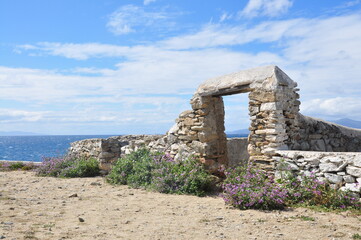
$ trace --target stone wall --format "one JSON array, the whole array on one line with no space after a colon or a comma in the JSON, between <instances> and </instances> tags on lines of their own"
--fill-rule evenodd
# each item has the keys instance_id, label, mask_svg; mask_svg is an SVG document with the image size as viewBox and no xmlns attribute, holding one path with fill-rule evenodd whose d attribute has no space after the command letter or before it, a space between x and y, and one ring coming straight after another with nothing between
<instances>
[{"instance_id":1,"label":"stone wall","mask_svg":"<svg viewBox=\"0 0 361 240\"><path fill-rule=\"evenodd\" d=\"M359 198L361 191L361 153L329 152L299 151L277 151L278 156L274 156L273 158L276 162L276 176L280 174L280 172L290 170L297 174L309 175L313 172L320 180L329 182L334 187L353 191Z\"/></svg>"},{"instance_id":2,"label":"stone wall","mask_svg":"<svg viewBox=\"0 0 361 240\"><path fill-rule=\"evenodd\" d=\"M243 166L247 165L249 159L249 155L247 150L248 144L248 139L246 138L227 138L227 144L228 162L228 166L230 167L234 167L238 165L243 165Z\"/></svg>"},{"instance_id":3,"label":"stone wall","mask_svg":"<svg viewBox=\"0 0 361 240\"><path fill-rule=\"evenodd\" d=\"M204 150L199 142L189 141L188 145L183 142L176 141L178 136L186 129L182 128L178 131L176 125L172 128L175 132L170 131L165 135L132 135L116 136L105 139L98 138L94 139L87 139L78 141L71 143L71 146L68 151L67 156L69 158L93 158L97 159L102 170L109 171L111 164L118 159L142 147L146 147L152 151L164 152L169 154L177 160L183 159L192 155L200 157ZM227 148L230 152L230 165L234 166L240 163L245 164L249 156L247 150L247 138L229 138L227 141ZM218 169L208 162L201 158L201 160L211 172L216 172ZM185 119L188 115L184 114L184 118L180 119Z\"/></svg>"},{"instance_id":4,"label":"stone wall","mask_svg":"<svg viewBox=\"0 0 361 240\"><path fill-rule=\"evenodd\" d=\"M112 163L119 158L134 151L143 146L156 150L161 151L165 150L165 144L163 135L127 135L123 136L118 136L112 137L105 139L98 138L94 139L89 139L78 141L71 143L71 146L68 151L67 156L69 158L94 158L98 160L102 170L108 171L110 168L111 163Z\"/></svg>"},{"instance_id":5,"label":"stone wall","mask_svg":"<svg viewBox=\"0 0 361 240\"><path fill-rule=\"evenodd\" d=\"M248 151L251 159L257 163L261 168L270 170L274 169L274 165L272 157L276 150L288 149L287 141L289 141L287 133L292 130L296 131L297 127L294 120L299 110L299 104L296 83L292 80L276 66L268 66L239 72L208 80L200 85L190 102L193 110L187 112L187 131L182 131L182 138L186 140L188 145L192 145L192 142L197 142L197 146L201 147L201 156L206 164L215 168L223 165L227 166L229 162L227 151L226 137L224 131L224 109L222 96L249 92L249 113L251 121L250 132L248 144ZM180 119L185 115L181 114Z\"/></svg>"},{"instance_id":6,"label":"stone wall","mask_svg":"<svg viewBox=\"0 0 361 240\"><path fill-rule=\"evenodd\" d=\"M346 127L336 124L298 114L296 120L297 129L293 130L289 132L290 138L289 145L289 149L295 150L312 151L335 152L361 152L361 130Z\"/></svg>"}]
</instances>

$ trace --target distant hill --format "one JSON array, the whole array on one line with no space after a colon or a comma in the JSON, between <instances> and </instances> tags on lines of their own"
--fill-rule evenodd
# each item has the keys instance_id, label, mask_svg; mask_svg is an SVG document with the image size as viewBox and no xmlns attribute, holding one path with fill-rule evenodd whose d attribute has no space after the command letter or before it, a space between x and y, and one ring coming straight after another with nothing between
<instances>
[{"instance_id":1,"label":"distant hill","mask_svg":"<svg viewBox=\"0 0 361 240\"><path fill-rule=\"evenodd\" d=\"M0 136L26 136L41 135L41 134L29 132L15 131L1 132L0 130Z\"/></svg>"},{"instance_id":2,"label":"distant hill","mask_svg":"<svg viewBox=\"0 0 361 240\"><path fill-rule=\"evenodd\" d=\"M249 130L247 129L239 129L241 130L227 131L226 130L226 134L232 134L236 135L234 134L241 135L247 135L249 134Z\"/></svg>"},{"instance_id":3,"label":"distant hill","mask_svg":"<svg viewBox=\"0 0 361 240\"><path fill-rule=\"evenodd\" d=\"M342 118L344 119L334 120L336 121L331 121L329 122L334 122L334 123L348 127L361 129L361 121L358 121L346 118Z\"/></svg>"},{"instance_id":4,"label":"distant hill","mask_svg":"<svg viewBox=\"0 0 361 240\"><path fill-rule=\"evenodd\" d=\"M358 121L346 118L341 119L335 120L333 121L329 120L327 121L331 122L344 126L352 128L361 129L361 121ZM249 130L247 129L239 129L241 130L227 131L226 130L226 134L229 135L247 135L249 134Z\"/></svg>"}]
</instances>

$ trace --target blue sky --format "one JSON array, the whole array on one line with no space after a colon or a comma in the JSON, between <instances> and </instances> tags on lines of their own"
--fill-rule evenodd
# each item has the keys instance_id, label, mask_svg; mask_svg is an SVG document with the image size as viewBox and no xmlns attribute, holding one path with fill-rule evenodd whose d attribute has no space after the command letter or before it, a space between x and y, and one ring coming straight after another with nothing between
<instances>
[{"instance_id":1,"label":"blue sky","mask_svg":"<svg viewBox=\"0 0 361 240\"><path fill-rule=\"evenodd\" d=\"M2 0L0 7L0 131L27 131L48 134L121 134L164 133L171 127L179 113L190 108L189 100L199 84L209 78L254 67L273 64L277 65L299 84L301 97L301 112L306 115L329 120L344 118L361 119L361 0L211 0L207 1L179 0L168 1L162 0L76 0ZM248 128L247 94L225 97L226 113L226 130Z\"/></svg>"}]
</instances>

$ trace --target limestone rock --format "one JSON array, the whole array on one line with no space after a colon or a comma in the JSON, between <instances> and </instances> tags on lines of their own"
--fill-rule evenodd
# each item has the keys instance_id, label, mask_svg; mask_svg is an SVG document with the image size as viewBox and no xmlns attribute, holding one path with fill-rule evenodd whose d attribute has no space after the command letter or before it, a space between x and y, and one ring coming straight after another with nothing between
<instances>
[{"instance_id":1,"label":"limestone rock","mask_svg":"<svg viewBox=\"0 0 361 240\"><path fill-rule=\"evenodd\" d=\"M332 163L321 163L319 166L320 170L323 172L335 172L339 169L337 165Z\"/></svg>"},{"instance_id":2,"label":"limestone rock","mask_svg":"<svg viewBox=\"0 0 361 240\"><path fill-rule=\"evenodd\" d=\"M356 155L355 159L354 159L352 164L353 166L361 168L361 154L357 156Z\"/></svg>"},{"instance_id":3,"label":"limestone rock","mask_svg":"<svg viewBox=\"0 0 361 240\"><path fill-rule=\"evenodd\" d=\"M361 177L361 168L349 166L346 168L346 172L351 175L358 178Z\"/></svg>"},{"instance_id":4,"label":"limestone rock","mask_svg":"<svg viewBox=\"0 0 361 240\"><path fill-rule=\"evenodd\" d=\"M355 183L346 183L344 187L341 187L341 190L347 190L349 191L356 192L360 193L361 191L361 184Z\"/></svg>"},{"instance_id":5,"label":"limestone rock","mask_svg":"<svg viewBox=\"0 0 361 240\"><path fill-rule=\"evenodd\" d=\"M342 183L343 179L343 177L336 174L326 173L324 175L327 180L331 183L335 184L339 184Z\"/></svg>"},{"instance_id":6,"label":"limestone rock","mask_svg":"<svg viewBox=\"0 0 361 240\"><path fill-rule=\"evenodd\" d=\"M343 176L343 180L347 183L355 183L355 178L349 175L345 175L347 176Z\"/></svg>"}]
</instances>

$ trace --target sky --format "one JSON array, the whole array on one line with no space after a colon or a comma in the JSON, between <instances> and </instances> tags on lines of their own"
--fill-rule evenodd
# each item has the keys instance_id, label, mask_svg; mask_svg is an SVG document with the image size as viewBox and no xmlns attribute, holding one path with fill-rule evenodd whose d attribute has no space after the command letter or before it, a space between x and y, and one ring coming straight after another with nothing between
<instances>
[{"instance_id":1,"label":"sky","mask_svg":"<svg viewBox=\"0 0 361 240\"><path fill-rule=\"evenodd\" d=\"M189 101L198 86L209 78L264 65L277 65L297 83L300 89L301 114L332 121L342 118L361 119L361 0L210 0L206 1L178 0L0 0L0 131L24 131L45 134L144 134L165 133L174 123L180 112L191 108ZM248 128L249 123L247 93L225 97L226 131Z\"/></svg>"}]
</instances>

